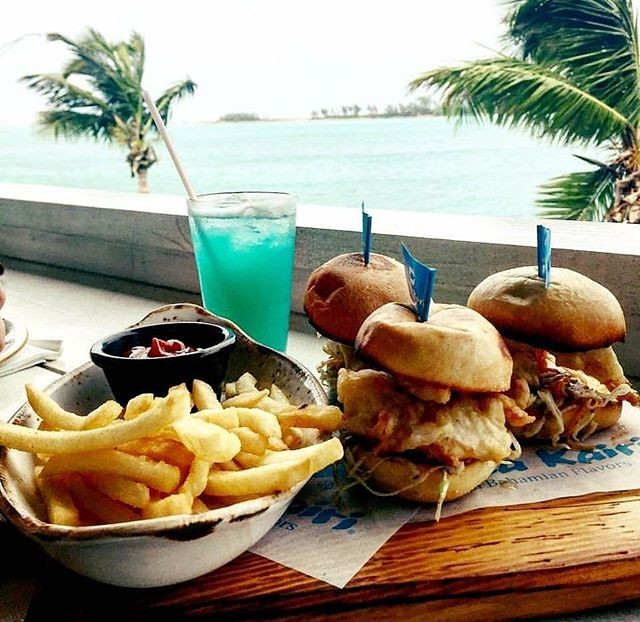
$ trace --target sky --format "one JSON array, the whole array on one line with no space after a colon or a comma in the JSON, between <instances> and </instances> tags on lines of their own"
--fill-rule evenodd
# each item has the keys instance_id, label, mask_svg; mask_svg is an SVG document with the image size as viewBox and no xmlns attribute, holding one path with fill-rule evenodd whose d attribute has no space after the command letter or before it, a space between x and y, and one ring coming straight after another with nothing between
<instances>
[{"instance_id":1,"label":"sky","mask_svg":"<svg viewBox=\"0 0 640 622\"><path fill-rule=\"evenodd\" d=\"M227 113L250 112L269 118L308 118L313 110L351 105L383 107L411 100L406 87L411 80L427 69L490 55L489 49L499 49L503 8L498 0L396 0L389 2L354 0L328 0L312 2L305 0L180 0L172 2L117 0L60 0L56 2L26 0L12 4L11 12L0 19L0 125L31 125L45 100L17 81L24 74L58 72L69 55L64 44L47 42L41 34L55 31L78 39L87 27L94 27L111 41L126 39L133 30L141 33L146 43L145 87L155 97L171 84L188 77L198 84L196 95L176 104L172 123L187 124L212 121Z\"/></svg>"}]
</instances>

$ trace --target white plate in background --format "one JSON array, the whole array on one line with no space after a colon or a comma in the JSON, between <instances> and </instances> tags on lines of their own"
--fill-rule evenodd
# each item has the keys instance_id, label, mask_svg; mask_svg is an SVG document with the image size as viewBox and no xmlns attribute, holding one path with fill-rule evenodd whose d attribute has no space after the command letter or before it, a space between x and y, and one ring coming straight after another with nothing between
<instances>
[{"instance_id":1,"label":"white plate in background","mask_svg":"<svg viewBox=\"0 0 640 622\"><path fill-rule=\"evenodd\" d=\"M5 344L0 353L0 364L21 350L27 342L28 338L28 330L25 326L6 319L0 321L4 321L5 327Z\"/></svg>"}]
</instances>

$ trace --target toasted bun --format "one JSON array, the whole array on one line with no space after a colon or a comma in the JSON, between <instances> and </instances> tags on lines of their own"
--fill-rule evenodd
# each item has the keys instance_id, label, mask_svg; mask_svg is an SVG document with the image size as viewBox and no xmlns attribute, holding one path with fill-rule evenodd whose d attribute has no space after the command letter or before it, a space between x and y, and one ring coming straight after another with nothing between
<instances>
[{"instance_id":1,"label":"toasted bun","mask_svg":"<svg viewBox=\"0 0 640 622\"><path fill-rule=\"evenodd\" d=\"M410 303L411 299L406 280L404 266L394 259L378 254L371 254L369 264L365 266L362 253L352 253L337 256L316 269L308 280L304 297L304 310L312 326L321 334L335 341L350 345L354 343L356 335L362 323L370 313L384 304L393 301Z\"/></svg>"},{"instance_id":2,"label":"toasted bun","mask_svg":"<svg viewBox=\"0 0 640 622\"><path fill-rule=\"evenodd\" d=\"M415 501L437 503L440 499L440 493L443 482L443 469L437 469L397 456L382 459L356 445L352 449L355 460L361 460L362 469L369 473L368 486L387 492L397 492L397 496ZM459 473L447 474L448 489L444 501L456 499L470 492L489 477L498 465L490 461L473 461L466 464Z\"/></svg>"},{"instance_id":3,"label":"toasted bun","mask_svg":"<svg viewBox=\"0 0 640 622\"><path fill-rule=\"evenodd\" d=\"M611 427L617 423L621 415L623 404L619 402L617 403L611 403L606 406L596 409L595 415L593 420L597 425L596 431L606 429Z\"/></svg>"},{"instance_id":4,"label":"toasted bun","mask_svg":"<svg viewBox=\"0 0 640 622\"><path fill-rule=\"evenodd\" d=\"M357 353L390 373L463 391L496 392L509 390L512 371L512 359L502 339L496 329L479 314L463 306L432 304L428 322L418 322L415 312L411 308L390 302L371 314L363 324L357 336L355 346Z\"/></svg>"},{"instance_id":5,"label":"toasted bun","mask_svg":"<svg viewBox=\"0 0 640 622\"><path fill-rule=\"evenodd\" d=\"M593 432L595 432L609 428L615 425L620 418L623 405L619 402L613 402L603 406L599 407L595 409L594 417L592 421L596 426ZM545 423L539 431L533 435L527 433L530 426L511 428L514 435L523 441L529 442L537 440L547 440L552 438L552 433L548 427L547 423L554 420L550 414L546 416ZM586 438L588 443L591 438Z\"/></svg>"},{"instance_id":6,"label":"toasted bun","mask_svg":"<svg viewBox=\"0 0 640 622\"><path fill-rule=\"evenodd\" d=\"M548 349L563 351L582 351L606 347L617 341L624 341L626 334L624 315L619 302L609 290L585 276L569 269L552 268L550 288L545 288L543 280L537 277L537 267L529 266L503 271L489 276L474 289L468 300L468 306L486 317L501 333L507 337Z\"/></svg>"}]
</instances>

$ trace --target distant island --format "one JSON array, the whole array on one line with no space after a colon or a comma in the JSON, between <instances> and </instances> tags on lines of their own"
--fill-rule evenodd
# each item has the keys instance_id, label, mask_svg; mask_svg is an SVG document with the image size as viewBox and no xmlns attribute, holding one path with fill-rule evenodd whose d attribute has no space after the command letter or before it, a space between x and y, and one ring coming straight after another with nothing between
<instances>
[{"instance_id":1,"label":"distant island","mask_svg":"<svg viewBox=\"0 0 640 622\"><path fill-rule=\"evenodd\" d=\"M234 113L226 114L222 116L217 120L220 122L236 122L253 121L257 121L266 120L260 118L258 114L252 113L242 112Z\"/></svg>"},{"instance_id":2,"label":"distant island","mask_svg":"<svg viewBox=\"0 0 640 622\"><path fill-rule=\"evenodd\" d=\"M323 108L311 111L310 120L333 119L376 118L401 117L434 116L439 116L443 113L440 104L429 97L423 96L414 101L392 105L388 105L381 111L374 105L369 105L362 107L357 104L340 106L340 108ZM216 122L242 122L273 121L277 119L261 117L256 113L244 112L238 112L222 115Z\"/></svg>"},{"instance_id":3,"label":"distant island","mask_svg":"<svg viewBox=\"0 0 640 622\"><path fill-rule=\"evenodd\" d=\"M432 116L438 116L442 114L442 107L432 99L426 96L423 96L412 102L393 105L387 105L381 112L376 105L367 105L365 109L356 104L350 106L346 105L341 106L339 110L323 108L311 112L311 119L361 118L361 117L372 118L399 117Z\"/></svg>"}]
</instances>

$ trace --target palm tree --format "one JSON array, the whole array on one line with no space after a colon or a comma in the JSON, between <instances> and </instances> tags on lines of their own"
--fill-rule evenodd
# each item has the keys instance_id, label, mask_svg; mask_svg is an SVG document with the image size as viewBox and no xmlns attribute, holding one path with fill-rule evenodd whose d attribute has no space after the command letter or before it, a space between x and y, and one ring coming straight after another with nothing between
<instances>
[{"instance_id":1,"label":"palm tree","mask_svg":"<svg viewBox=\"0 0 640 622\"><path fill-rule=\"evenodd\" d=\"M432 70L416 78L409 89L434 88L442 92L444 114L459 119L487 120L502 126L527 128L536 136L565 144L598 147L607 151L607 162L576 156L596 167L591 170L571 173L551 180L542 186L537 202L541 215L556 218L640 223L640 67L637 23L631 0L512 0L505 20L506 37L512 53L467 63L457 67Z\"/></svg>"},{"instance_id":2,"label":"palm tree","mask_svg":"<svg viewBox=\"0 0 640 622\"><path fill-rule=\"evenodd\" d=\"M72 53L72 58L64 66L60 74L40 74L28 75L21 78L27 85L47 98L49 107L39 115L39 125L42 130L67 138L90 137L98 141L113 142L126 146L128 150L126 159L132 177L137 177L139 192L148 192L147 171L158 159L148 139L157 129L142 99L142 83L145 59L145 45L141 35L134 32L126 42L110 43L95 29L89 29L83 38L77 42L57 33L47 34L47 40L64 42ZM162 118L167 124L173 103L195 92L196 85L190 78L170 86L155 102Z\"/></svg>"}]
</instances>

